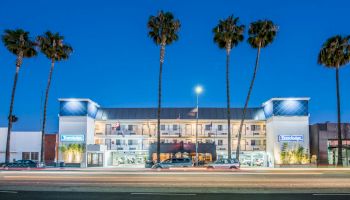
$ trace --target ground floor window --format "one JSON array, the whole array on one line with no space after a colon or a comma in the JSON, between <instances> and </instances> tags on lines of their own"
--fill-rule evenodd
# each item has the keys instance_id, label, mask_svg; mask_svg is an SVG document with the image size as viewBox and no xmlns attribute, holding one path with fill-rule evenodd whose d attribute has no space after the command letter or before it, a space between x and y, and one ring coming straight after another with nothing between
<instances>
[{"instance_id":1,"label":"ground floor window","mask_svg":"<svg viewBox=\"0 0 350 200\"><path fill-rule=\"evenodd\" d=\"M193 162L195 162L196 154L195 152L187 153L189 152L182 152L184 153L179 152L177 153L161 153L160 155L160 159L161 161L173 158L191 158ZM198 153L198 161L201 161L206 163L214 161L211 153ZM157 159L157 155L158 154L154 153L152 155L152 160L156 161Z\"/></svg>"},{"instance_id":2,"label":"ground floor window","mask_svg":"<svg viewBox=\"0 0 350 200\"><path fill-rule=\"evenodd\" d=\"M39 152L22 152L22 160L29 160L38 161L39 159Z\"/></svg>"},{"instance_id":3,"label":"ground floor window","mask_svg":"<svg viewBox=\"0 0 350 200\"><path fill-rule=\"evenodd\" d=\"M88 153L88 161L87 163L88 167L102 167L103 165L103 153Z\"/></svg>"},{"instance_id":4,"label":"ground floor window","mask_svg":"<svg viewBox=\"0 0 350 200\"><path fill-rule=\"evenodd\" d=\"M144 164L147 158L147 152L143 151L124 151L122 152L111 152L112 160L112 164L113 166L124 165L133 165Z\"/></svg>"}]
</instances>

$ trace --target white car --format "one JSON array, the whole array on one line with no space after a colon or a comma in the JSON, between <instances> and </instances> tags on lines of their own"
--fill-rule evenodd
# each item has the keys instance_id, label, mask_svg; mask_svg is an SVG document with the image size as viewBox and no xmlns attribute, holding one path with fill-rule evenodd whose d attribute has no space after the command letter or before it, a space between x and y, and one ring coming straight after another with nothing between
<instances>
[{"instance_id":1,"label":"white car","mask_svg":"<svg viewBox=\"0 0 350 200\"><path fill-rule=\"evenodd\" d=\"M218 160L212 163L207 166L208 169L238 169L240 168L240 164L238 160L236 159L230 159L232 160L226 159L221 159L219 160Z\"/></svg>"}]
</instances>

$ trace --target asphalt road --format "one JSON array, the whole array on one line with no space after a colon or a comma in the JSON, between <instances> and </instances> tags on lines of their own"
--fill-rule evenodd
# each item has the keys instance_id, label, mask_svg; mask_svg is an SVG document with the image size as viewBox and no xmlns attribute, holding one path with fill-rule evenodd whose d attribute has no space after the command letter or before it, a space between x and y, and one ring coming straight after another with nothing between
<instances>
[{"instance_id":1,"label":"asphalt road","mask_svg":"<svg viewBox=\"0 0 350 200\"><path fill-rule=\"evenodd\" d=\"M0 192L0 199L13 200L68 200L72 199L77 200L123 200L127 199L130 200L179 200L177 199L186 200L226 200L230 199L245 200L327 200L331 199L340 200L349 200L350 194L293 194L289 193L281 194L223 194L212 194L204 193L206 194L194 193L116 193L110 192L106 193L76 192L36 192L21 191L17 192Z\"/></svg>"},{"instance_id":2,"label":"asphalt road","mask_svg":"<svg viewBox=\"0 0 350 200\"><path fill-rule=\"evenodd\" d=\"M45 171L41 170L27 171L0 171L0 195L35 195L35 193L25 193L25 191L58 192L106 192L107 199L111 194L107 194L107 192L116 192L122 195L134 195L133 198L145 197L130 193L156 193L160 192L173 194L192 193L196 196L206 195L206 198L211 198L210 194L222 195L229 193L247 193L245 194L259 193L263 194L270 193L303 193L302 198L308 198L304 195L319 193L332 193L341 194L350 193L350 169L343 170L315 169L273 169L267 170L255 169L229 170L225 171L188 169L172 170L127 170L105 169L89 169L87 170L49 170ZM54 198L55 193L48 193L49 196ZM5 191L16 192L21 191L18 193L8 193ZM91 193L91 199L94 193ZM146 195L145 198L152 195ZM346 199L350 199L349 195ZM260 198L265 198L264 195Z\"/></svg>"}]
</instances>

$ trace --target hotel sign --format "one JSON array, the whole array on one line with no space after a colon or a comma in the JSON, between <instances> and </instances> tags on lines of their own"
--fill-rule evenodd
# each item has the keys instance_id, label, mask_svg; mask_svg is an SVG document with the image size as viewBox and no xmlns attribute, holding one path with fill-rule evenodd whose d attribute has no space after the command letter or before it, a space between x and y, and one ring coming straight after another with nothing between
<instances>
[{"instance_id":1,"label":"hotel sign","mask_svg":"<svg viewBox=\"0 0 350 200\"><path fill-rule=\"evenodd\" d=\"M60 138L61 142L84 142L85 140L85 139L84 135L61 135Z\"/></svg>"},{"instance_id":2,"label":"hotel sign","mask_svg":"<svg viewBox=\"0 0 350 200\"><path fill-rule=\"evenodd\" d=\"M281 142L295 142L304 141L304 136L302 135L279 135L278 137L278 141Z\"/></svg>"}]
</instances>

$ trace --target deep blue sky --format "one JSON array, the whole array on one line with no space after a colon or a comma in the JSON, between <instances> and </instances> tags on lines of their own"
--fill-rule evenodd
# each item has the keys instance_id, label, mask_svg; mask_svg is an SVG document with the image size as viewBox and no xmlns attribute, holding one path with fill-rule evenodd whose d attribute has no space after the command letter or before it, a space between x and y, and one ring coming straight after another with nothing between
<instances>
[{"instance_id":1,"label":"deep blue sky","mask_svg":"<svg viewBox=\"0 0 350 200\"><path fill-rule=\"evenodd\" d=\"M218 49L212 40L212 29L219 20L233 14L240 17L241 22L246 25L257 19L270 19L279 25L279 32L273 44L262 50L260 68L249 106L257 106L272 97L297 97L304 96L311 97L310 110L312 122L336 121L335 81L335 71L317 65L317 55L320 47L327 37L337 34L350 34L350 27L347 14L350 4L347 0L298 0L288 1L256 0L246 1L230 0L200 1L176 0L85 1L64 0L52 2L44 1L19 1L2 0L0 7L0 32L5 29L22 28L30 31L33 37L47 30L58 31L66 37L65 41L71 44L75 50L70 60L56 64L48 109L49 131L58 131L58 97L77 97L90 98L105 107L149 107L156 106L157 94L157 82L159 63L159 48L148 38L146 25L148 17L155 14L160 10L172 11L182 24L179 41L166 48L163 82L163 106L194 106L193 86L199 83L204 86L205 91L200 100L201 106L225 106L226 101L225 90L225 52ZM45 89L50 63L44 56L40 55L36 58L24 60L20 73L15 103L15 114L19 116L19 122L13 127L17 130L40 130L40 105L41 93ZM232 51L231 68L231 94L233 107L243 106L257 52L243 41L239 46ZM15 58L0 44L0 126L7 126L6 121L15 66ZM341 69L342 115L344 121L350 121L350 67Z\"/></svg>"}]
</instances>

